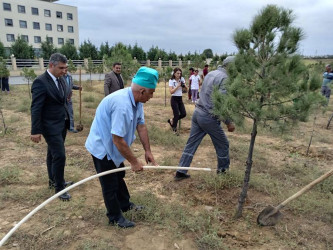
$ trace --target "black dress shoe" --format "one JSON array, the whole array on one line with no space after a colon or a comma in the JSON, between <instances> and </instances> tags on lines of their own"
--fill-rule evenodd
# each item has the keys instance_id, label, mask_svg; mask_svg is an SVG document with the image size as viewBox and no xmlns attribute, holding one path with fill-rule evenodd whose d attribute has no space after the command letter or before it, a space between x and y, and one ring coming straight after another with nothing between
<instances>
[{"instance_id":1,"label":"black dress shoe","mask_svg":"<svg viewBox=\"0 0 333 250\"><path fill-rule=\"evenodd\" d=\"M190 175L185 173L179 172L177 171L175 176L174 179L175 181L179 181L185 179L190 178Z\"/></svg>"},{"instance_id":2,"label":"black dress shoe","mask_svg":"<svg viewBox=\"0 0 333 250\"><path fill-rule=\"evenodd\" d=\"M128 220L122 216L117 220L113 220L108 223L111 225L113 225L118 226L122 228L127 228L134 227L135 225L135 223L131 221Z\"/></svg>"},{"instance_id":3,"label":"black dress shoe","mask_svg":"<svg viewBox=\"0 0 333 250\"><path fill-rule=\"evenodd\" d=\"M227 170L229 169L217 169L217 174L220 175L227 174Z\"/></svg>"},{"instance_id":4,"label":"black dress shoe","mask_svg":"<svg viewBox=\"0 0 333 250\"><path fill-rule=\"evenodd\" d=\"M59 196L59 199L63 201L69 201L71 199L71 195L67 192L65 192L65 193Z\"/></svg>"},{"instance_id":5,"label":"black dress shoe","mask_svg":"<svg viewBox=\"0 0 333 250\"><path fill-rule=\"evenodd\" d=\"M55 182L50 180L49 181L49 189L51 189L55 188ZM69 182L65 182L64 185L65 188L75 183L72 181L67 181Z\"/></svg>"},{"instance_id":6,"label":"black dress shoe","mask_svg":"<svg viewBox=\"0 0 333 250\"><path fill-rule=\"evenodd\" d=\"M135 210L133 211L138 212L143 210L146 208L143 206L134 204L133 202L130 202L130 206L125 209L122 209L122 212L126 212L131 210Z\"/></svg>"}]
</instances>

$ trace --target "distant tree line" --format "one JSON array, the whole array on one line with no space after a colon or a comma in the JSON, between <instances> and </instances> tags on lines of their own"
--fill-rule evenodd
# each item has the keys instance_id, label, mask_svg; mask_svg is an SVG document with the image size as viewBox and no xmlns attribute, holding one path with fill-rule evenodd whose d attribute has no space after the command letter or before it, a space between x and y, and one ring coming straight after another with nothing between
<instances>
[{"instance_id":1,"label":"distant tree line","mask_svg":"<svg viewBox=\"0 0 333 250\"><path fill-rule=\"evenodd\" d=\"M195 53L188 52L186 55L180 54L179 55L172 51L167 52L157 46L153 46L146 52L136 43L134 46L130 45L126 45L120 42L112 46L110 46L108 42L102 43L98 49L90 40L86 40L80 45L78 49L68 41L60 48L56 48L53 43L52 44L47 37L41 44L41 57L48 60L52 53L59 52L65 55L70 59L75 60L87 58L94 60L102 59L106 57L111 57L112 55L117 49L124 50L131 55L132 59L136 58L139 61L145 61L148 59L152 61L156 61L160 59L163 61L171 60L176 61L180 59L183 61L203 61L208 58L211 58L214 63L222 60L227 56L226 52L224 55L214 55L212 49L206 49L201 53L193 52ZM27 42L19 36L15 40L11 45L10 50L10 54L12 54L18 59L32 59L36 57L33 47ZM0 57L6 58L4 45L0 40Z\"/></svg>"}]
</instances>

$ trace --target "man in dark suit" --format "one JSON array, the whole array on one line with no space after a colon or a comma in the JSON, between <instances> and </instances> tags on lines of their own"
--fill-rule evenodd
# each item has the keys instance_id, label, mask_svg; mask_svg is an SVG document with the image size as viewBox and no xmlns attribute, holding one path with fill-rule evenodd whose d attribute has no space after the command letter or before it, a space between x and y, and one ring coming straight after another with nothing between
<instances>
[{"instance_id":1,"label":"man in dark suit","mask_svg":"<svg viewBox=\"0 0 333 250\"><path fill-rule=\"evenodd\" d=\"M105 75L104 86L104 90L105 96L106 96L120 89L123 89L124 87L124 81L121 75L121 67L122 67L121 63L117 62L113 64L113 68L111 72Z\"/></svg>"},{"instance_id":2,"label":"man in dark suit","mask_svg":"<svg viewBox=\"0 0 333 250\"><path fill-rule=\"evenodd\" d=\"M74 128L74 116L73 112L72 95L72 90L82 90L82 87L74 84L73 81L72 75L67 72L67 68L66 67L66 72L64 76L66 87L67 105L69 113L70 123L69 131L75 133L79 132Z\"/></svg>"},{"instance_id":3,"label":"man in dark suit","mask_svg":"<svg viewBox=\"0 0 333 250\"><path fill-rule=\"evenodd\" d=\"M51 55L49 62L49 67L47 71L34 80L31 90L32 95L31 112L31 140L36 143L41 142L41 136L42 134L48 146L47 157L47 167L49 179L49 187L55 187L55 193L59 192L64 189L66 185L70 185L72 183L64 181L64 170L66 158L64 144L67 130L69 127L69 114L66 102L66 85L62 77L66 73L67 63L67 58L59 52ZM58 197L62 200L69 200L71 197L67 192Z\"/></svg>"}]
</instances>

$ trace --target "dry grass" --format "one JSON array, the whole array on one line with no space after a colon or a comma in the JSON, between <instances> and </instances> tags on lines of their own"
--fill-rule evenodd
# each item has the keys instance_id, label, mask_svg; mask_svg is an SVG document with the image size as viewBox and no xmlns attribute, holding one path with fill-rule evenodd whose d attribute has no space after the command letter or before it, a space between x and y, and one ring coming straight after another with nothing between
<instances>
[{"instance_id":1,"label":"dry grass","mask_svg":"<svg viewBox=\"0 0 333 250\"><path fill-rule=\"evenodd\" d=\"M231 165L229 174L216 177L215 172L217 162L214 148L208 136L204 139L193 160L192 167L212 167L212 174L191 171L192 178L182 182L173 182L173 172L148 170L138 174L128 172L126 178L133 201L146 206L146 210L139 214L128 212L125 216L137 222L137 228L126 230L108 226L105 214L105 209L98 180L94 180L71 191L73 198L68 204L56 200L40 211L22 226L9 240L4 249L10 249L15 245L22 249L171 249L263 249L333 249L333 243L333 178L326 180L305 195L292 202L282 211L284 217L276 227L266 228L256 226L256 218L259 212L269 204L276 205L331 168L332 152L333 147L331 130L325 130L327 119L333 109L333 101L328 108L329 112L317 114L317 124L309 156L305 155L312 129L313 117L292 131L283 134L267 129L260 129L255 147L253 168L247 202L246 201L243 218L234 221L233 217L242 184L250 137L251 124L246 123L244 128L237 128L234 133L229 133ZM29 139L30 130L29 99L25 84L12 87L11 95L2 96L2 105L5 117L10 133L0 139L0 239L11 229L13 223L23 218L28 212L54 193L47 188L47 177L45 164L46 146L44 141L40 144L33 144ZM173 135L167 122L172 113L169 101L170 97L168 92L165 100L164 83L160 82L153 98L145 106L145 117L149 131L152 150L156 160L161 165L177 165L189 133L194 106L185 102L188 116L182 121L180 137ZM97 106L103 96L103 82L90 82L83 85L82 98L83 102L82 123L85 129L80 133L67 135L66 143L67 163L65 174L67 180L78 181L95 173L91 158L84 148L84 143ZM79 123L79 92L74 90L73 95L75 120ZM138 139L132 146L137 156L144 161L144 151Z\"/></svg>"}]
</instances>

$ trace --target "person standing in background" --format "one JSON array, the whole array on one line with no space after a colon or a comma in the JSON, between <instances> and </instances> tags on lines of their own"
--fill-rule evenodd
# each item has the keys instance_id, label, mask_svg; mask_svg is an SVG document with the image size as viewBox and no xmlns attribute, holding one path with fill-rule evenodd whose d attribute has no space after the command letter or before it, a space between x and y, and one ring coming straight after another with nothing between
<instances>
[{"instance_id":1,"label":"person standing in background","mask_svg":"<svg viewBox=\"0 0 333 250\"><path fill-rule=\"evenodd\" d=\"M208 68L209 66L207 63L204 67L203 71L202 80L202 82L207 74L208 74L209 70Z\"/></svg>"},{"instance_id":2,"label":"person standing in background","mask_svg":"<svg viewBox=\"0 0 333 250\"><path fill-rule=\"evenodd\" d=\"M191 91L192 99L192 103L196 103L198 95L199 87L201 85L200 76L198 74L198 70L195 70L193 75L190 77L191 85Z\"/></svg>"},{"instance_id":3,"label":"person standing in background","mask_svg":"<svg viewBox=\"0 0 333 250\"><path fill-rule=\"evenodd\" d=\"M118 62L113 63L113 67L111 72L105 75L104 86L104 90L105 96L106 96L120 89L123 89L124 87L124 81L121 74L122 64Z\"/></svg>"},{"instance_id":4,"label":"person standing in background","mask_svg":"<svg viewBox=\"0 0 333 250\"><path fill-rule=\"evenodd\" d=\"M189 68L189 83L188 96L188 100L191 101L191 78L190 80L191 77L194 73L194 68L190 67L192 68Z\"/></svg>"},{"instance_id":5,"label":"person standing in background","mask_svg":"<svg viewBox=\"0 0 333 250\"><path fill-rule=\"evenodd\" d=\"M332 69L330 64L327 64L325 68L325 72L323 74L323 81L321 89L321 94L326 97L327 101L327 105L326 103L327 106L330 98L331 93L331 89L329 85L330 85L333 79L333 74Z\"/></svg>"},{"instance_id":6,"label":"person standing in background","mask_svg":"<svg viewBox=\"0 0 333 250\"><path fill-rule=\"evenodd\" d=\"M170 99L172 109L173 111L173 118L167 120L175 134L178 135L177 130L177 125L179 120L185 117L186 117L186 112L184 104L182 98L182 87L186 88L185 81L185 80L182 76L182 71L180 68L176 68L173 70L173 74L169 82L169 88L171 96L171 101Z\"/></svg>"},{"instance_id":7,"label":"person standing in background","mask_svg":"<svg viewBox=\"0 0 333 250\"><path fill-rule=\"evenodd\" d=\"M68 68L67 66L66 71L64 77L66 84L66 88L67 104L69 113L70 123L69 131L75 133L79 132L74 128L74 116L73 112L72 95L72 90L78 90L82 91L82 87L80 86L78 86L73 83L73 79L71 75L71 74L68 73Z\"/></svg>"}]
</instances>

